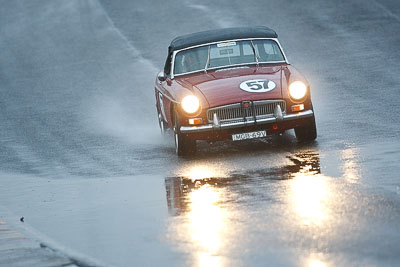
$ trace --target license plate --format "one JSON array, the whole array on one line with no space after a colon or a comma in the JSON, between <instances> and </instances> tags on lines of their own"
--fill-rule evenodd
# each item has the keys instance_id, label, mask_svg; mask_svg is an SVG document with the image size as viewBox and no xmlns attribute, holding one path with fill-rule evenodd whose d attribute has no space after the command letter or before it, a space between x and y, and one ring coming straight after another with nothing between
<instances>
[{"instance_id":1,"label":"license plate","mask_svg":"<svg viewBox=\"0 0 400 267\"><path fill-rule=\"evenodd\" d=\"M250 139L253 139L257 138L266 137L266 132L264 129L263 131L247 132L248 133L233 134L232 136L232 140L235 141Z\"/></svg>"}]
</instances>

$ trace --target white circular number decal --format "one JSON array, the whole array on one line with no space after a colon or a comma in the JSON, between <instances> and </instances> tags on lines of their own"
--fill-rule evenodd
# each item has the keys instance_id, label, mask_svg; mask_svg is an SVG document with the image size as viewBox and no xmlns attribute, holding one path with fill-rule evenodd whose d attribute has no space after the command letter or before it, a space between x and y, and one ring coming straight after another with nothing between
<instances>
[{"instance_id":1,"label":"white circular number decal","mask_svg":"<svg viewBox=\"0 0 400 267\"><path fill-rule=\"evenodd\" d=\"M243 82L239 85L240 89L241 89L248 92L262 93L270 91L276 88L276 83L270 80L261 79L257 79L255 80L248 80Z\"/></svg>"}]
</instances>

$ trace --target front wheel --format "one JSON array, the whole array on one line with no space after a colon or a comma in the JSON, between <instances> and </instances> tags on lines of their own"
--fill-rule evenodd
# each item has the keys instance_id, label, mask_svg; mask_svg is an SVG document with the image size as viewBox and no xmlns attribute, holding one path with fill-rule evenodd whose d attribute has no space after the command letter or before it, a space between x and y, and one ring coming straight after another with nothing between
<instances>
[{"instance_id":1,"label":"front wheel","mask_svg":"<svg viewBox=\"0 0 400 267\"><path fill-rule=\"evenodd\" d=\"M161 135L164 137L166 135L167 125L164 121L160 112L157 110L158 115L158 119Z\"/></svg>"},{"instance_id":2,"label":"front wheel","mask_svg":"<svg viewBox=\"0 0 400 267\"><path fill-rule=\"evenodd\" d=\"M315 119L314 115L307 123L301 126L294 129L296 137L299 142L309 142L315 140L317 137L317 132L315 120Z\"/></svg>"},{"instance_id":3,"label":"front wheel","mask_svg":"<svg viewBox=\"0 0 400 267\"><path fill-rule=\"evenodd\" d=\"M195 154L197 149L196 142L196 140L193 140L187 137L183 134L180 132L180 128L179 119L176 113L175 112L174 122L174 126L173 133L174 131L175 148L176 154L179 156L186 156Z\"/></svg>"}]
</instances>

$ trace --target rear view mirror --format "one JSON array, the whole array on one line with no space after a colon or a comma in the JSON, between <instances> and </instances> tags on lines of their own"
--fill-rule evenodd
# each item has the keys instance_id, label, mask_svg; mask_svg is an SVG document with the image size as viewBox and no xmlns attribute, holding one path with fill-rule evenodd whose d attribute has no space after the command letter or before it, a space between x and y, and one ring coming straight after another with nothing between
<instances>
[{"instance_id":1,"label":"rear view mirror","mask_svg":"<svg viewBox=\"0 0 400 267\"><path fill-rule=\"evenodd\" d=\"M157 76L159 81L161 82L165 81L167 77L165 73L163 72L165 71L160 71Z\"/></svg>"}]
</instances>

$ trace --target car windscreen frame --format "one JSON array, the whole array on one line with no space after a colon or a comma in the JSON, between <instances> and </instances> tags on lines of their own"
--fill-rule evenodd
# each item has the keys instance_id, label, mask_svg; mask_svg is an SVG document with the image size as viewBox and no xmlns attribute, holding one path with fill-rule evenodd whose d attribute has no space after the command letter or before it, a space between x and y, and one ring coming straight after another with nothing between
<instances>
[{"instance_id":1,"label":"car windscreen frame","mask_svg":"<svg viewBox=\"0 0 400 267\"><path fill-rule=\"evenodd\" d=\"M201 72L205 72L219 69L235 67L247 65L271 64L280 64L284 63L289 64L289 63L285 54L278 39L276 38L246 38L244 39L237 39L227 40L209 43L207 43L186 48L174 51L172 56L171 69L171 79L174 79L174 77L178 77L182 76ZM182 73L176 74L174 73L175 69L175 58L178 53L182 51L200 47L204 46L208 46L221 43L235 42L246 41L252 41L254 40L271 40L275 42L280 50L284 60L282 61L257 62L251 63L232 64L232 65L213 67L214 68L201 69L189 72Z\"/></svg>"}]
</instances>

